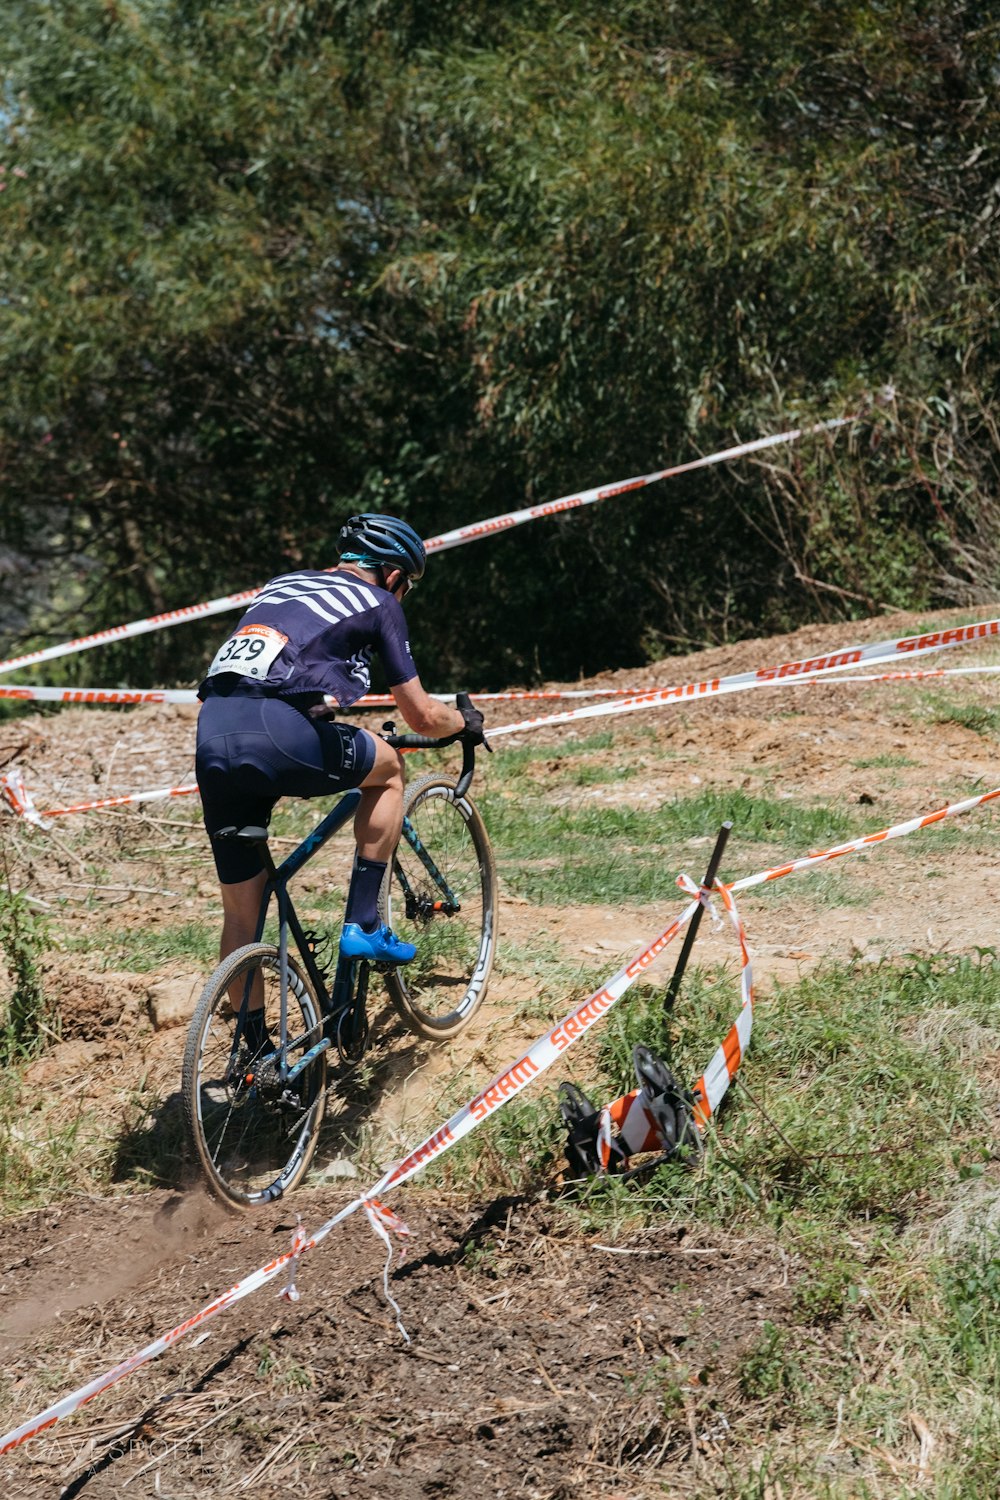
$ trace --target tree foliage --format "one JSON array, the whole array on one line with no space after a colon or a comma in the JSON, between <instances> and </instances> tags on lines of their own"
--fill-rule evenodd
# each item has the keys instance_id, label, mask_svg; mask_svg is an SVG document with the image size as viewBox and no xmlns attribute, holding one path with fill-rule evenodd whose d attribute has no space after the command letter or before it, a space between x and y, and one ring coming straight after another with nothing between
<instances>
[{"instance_id":1,"label":"tree foliage","mask_svg":"<svg viewBox=\"0 0 1000 1500\"><path fill-rule=\"evenodd\" d=\"M989 598L1000 580L998 483L998 23L960 0L758 0L619 0L493 5L484 0L216 0L14 0L7 23L0 252L0 524L26 580L6 627L61 635L250 585L291 564L328 562L340 521L357 506L402 510L424 533L662 465L804 420L863 410L865 394L892 381L897 398L840 438L809 442L464 548L435 560L413 615L417 652L430 683L497 683L635 662L674 646L891 606ZM141 639L62 667L76 677L195 679L217 624Z\"/></svg>"}]
</instances>

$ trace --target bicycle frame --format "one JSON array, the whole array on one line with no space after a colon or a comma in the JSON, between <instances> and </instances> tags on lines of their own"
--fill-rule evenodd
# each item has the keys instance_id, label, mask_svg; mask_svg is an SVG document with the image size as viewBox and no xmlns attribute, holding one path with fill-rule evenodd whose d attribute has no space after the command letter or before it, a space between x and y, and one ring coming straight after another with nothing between
<instances>
[{"instance_id":1,"label":"bicycle frame","mask_svg":"<svg viewBox=\"0 0 1000 1500\"><path fill-rule=\"evenodd\" d=\"M349 1009L353 987L353 963L339 958L332 993L328 990L325 976L316 961L287 889L288 882L355 813L360 799L360 791L353 789L346 793L281 864L276 867L266 836L255 842L268 878L263 889L254 938L255 943L262 940L272 897L277 901L280 999L279 1079L282 1087L293 1081L318 1054L331 1046L330 1039L324 1036L289 1069L288 1062L288 941L290 932L325 1017L339 1010ZM241 1001L232 1043L231 1058L235 1063L244 1029L249 997L248 989ZM342 1005L338 1007L335 1000L342 997Z\"/></svg>"},{"instance_id":2,"label":"bicycle frame","mask_svg":"<svg viewBox=\"0 0 1000 1500\"><path fill-rule=\"evenodd\" d=\"M358 789L349 790L280 865L276 867L266 837L255 842L267 873L253 941L261 942L272 897L277 903L280 998L279 1082L283 1088L294 1081L319 1054L333 1045L330 1035L325 1035L288 1068L288 940L290 932L318 1000L324 1020L346 1017L353 1011L356 1018L347 1042L356 1049L366 1027L364 1011L367 995L368 963L338 955L332 987L328 988L324 972L319 968L288 891L288 882L356 812L361 795ZM425 868L443 897L434 907L452 915L462 907L408 819L404 818L401 834ZM249 997L248 990L240 1004L230 1058L235 1062L243 1032ZM408 915L414 915L417 899L402 869L397 870Z\"/></svg>"}]
</instances>

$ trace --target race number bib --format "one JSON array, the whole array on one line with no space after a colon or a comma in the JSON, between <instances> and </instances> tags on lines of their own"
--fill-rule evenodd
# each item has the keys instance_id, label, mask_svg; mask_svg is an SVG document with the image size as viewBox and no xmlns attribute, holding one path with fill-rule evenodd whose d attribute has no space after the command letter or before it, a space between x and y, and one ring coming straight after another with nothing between
<instances>
[{"instance_id":1,"label":"race number bib","mask_svg":"<svg viewBox=\"0 0 1000 1500\"><path fill-rule=\"evenodd\" d=\"M223 672L231 672L257 679L266 678L272 664L287 642L288 637L274 628L260 624L248 624L237 630L221 647L214 658L206 675L210 677Z\"/></svg>"}]
</instances>

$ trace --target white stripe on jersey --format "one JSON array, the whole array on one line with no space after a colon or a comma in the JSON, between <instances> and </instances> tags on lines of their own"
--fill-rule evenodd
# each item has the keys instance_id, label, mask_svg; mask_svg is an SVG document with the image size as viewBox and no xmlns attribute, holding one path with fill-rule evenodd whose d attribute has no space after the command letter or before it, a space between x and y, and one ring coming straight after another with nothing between
<instances>
[{"instance_id":1,"label":"white stripe on jersey","mask_svg":"<svg viewBox=\"0 0 1000 1500\"><path fill-rule=\"evenodd\" d=\"M323 594L331 588L331 581L327 578L317 578L302 574L290 574L274 579L262 589L253 604L277 597L284 598L294 598L303 597L309 594Z\"/></svg>"},{"instance_id":2,"label":"white stripe on jersey","mask_svg":"<svg viewBox=\"0 0 1000 1500\"><path fill-rule=\"evenodd\" d=\"M353 614L357 614L378 606L379 600L372 590L360 582L356 583L318 581L299 575L287 575L264 588L251 605L248 614L262 605L271 605L284 601L301 603L316 615L330 623L337 623Z\"/></svg>"},{"instance_id":3,"label":"white stripe on jersey","mask_svg":"<svg viewBox=\"0 0 1000 1500\"><path fill-rule=\"evenodd\" d=\"M317 577L313 574L301 573L290 573L273 579L262 589L257 597L259 599L277 588L293 588L301 592L310 591L321 591L329 587L331 581L328 576Z\"/></svg>"}]
</instances>

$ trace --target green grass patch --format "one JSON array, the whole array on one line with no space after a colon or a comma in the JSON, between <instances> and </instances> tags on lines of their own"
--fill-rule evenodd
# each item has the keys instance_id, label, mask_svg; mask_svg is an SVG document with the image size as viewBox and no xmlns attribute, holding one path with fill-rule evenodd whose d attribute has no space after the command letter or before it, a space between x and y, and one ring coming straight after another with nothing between
<instances>
[{"instance_id":1,"label":"green grass patch","mask_svg":"<svg viewBox=\"0 0 1000 1500\"><path fill-rule=\"evenodd\" d=\"M586 787L630 781L638 774L638 768L618 758L612 761L605 754L615 746L614 733L606 731L576 742L563 743L558 746L525 746L507 749L499 742L495 758L488 766L491 782L509 791L514 786L523 795L531 795L530 789L544 784L545 796L565 787ZM472 790L478 801L488 795L481 786Z\"/></svg>"},{"instance_id":2,"label":"green grass patch","mask_svg":"<svg viewBox=\"0 0 1000 1500\"><path fill-rule=\"evenodd\" d=\"M18 1070L10 1068L0 1072L0 1200L4 1216L57 1202L62 1198L109 1183L114 1152L113 1138L118 1121L103 1118L98 1111L76 1106L68 1112L58 1099L47 1098L46 1093L24 1083Z\"/></svg>"},{"instance_id":3,"label":"green grass patch","mask_svg":"<svg viewBox=\"0 0 1000 1500\"><path fill-rule=\"evenodd\" d=\"M38 716L38 705L28 701L13 699L0 699L0 724L28 716ZM3 685L10 686L16 685L10 677L5 677Z\"/></svg>"},{"instance_id":4,"label":"green grass patch","mask_svg":"<svg viewBox=\"0 0 1000 1500\"><path fill-rule=\"evenodd\" d=\"M989 1149L990 1117L984 1082L971 1065L1000 1019L1000 965L990 953L972 958L913 959L902 966L836 964L776 990L757 1006L752 1044L743 1072L754 1099L734 1086L708 1139L708 1166L701 1174L670 1164L648 1184L623 1188L612 1181L591 1203L589 1227L599 1227L626 1204L633 1215L656 1217L668 1200L670 1216L685 1219L693 1216L722 1226L791 1220L835 1226L883 1224L894 1232L933 1213ZM639 986L622 1000L578 1057L571 1053L551 1084L571 1071L599 1104L634 1086L632 1047L640 1041L665 1059L686 1087L702 1072L736 1016L739 1000L735 969L689 970L673 1017L664 1016L660 987ZM541 1099L519 1100L503 1109L437 1170L488 1180L501 1162L503 1186L534 1184L561 1152L562 1132L551 1087ZM830 1314L848 1297L853 1268L835 1265L816 1294L815 1318Z\"/></svg>"},{"instance_id":5,"label":"green grass patch","mask_svg":"<svg viewBox=\"0 0 1000 1500\"><path fill-rule=\"evenodd\" d=\"M986 737L996 737L1000 732L1000 709L981 703L963 703L936 695L928 695L926 699L932 721L938 724L948 724L953 723Z\"/></svg>"},{"instance_id":6,"label":"green grass patch","mask_svg":"<svg viewBox=\"0 0 1000 1500\"><path fill-rule=\"evenodd\" d=\"M558 1019L576 1003L594 991L608 976L613 959L599 968L592 954L578 960L567 959L564 946L542 933L530 946L501 942L497 952L496 969L497 977L515 977L521 981L519 999L508 1013L510 1018Z\"/></svg>"},{"instance_id":7,"label":"green grass patch","mask_svg":"<svg viewBox=\"0 0 1000 1500\"><path fill-rule=\"evenodd\" d=\"M0 869L4 882L0 887L0 974L4 979L5 1002L0 1009L0 1063L4 1064L38 1052L43 1044L46 1025L52 1018L43 987L41 960L46 934L46 925L24 897L11 891L6 861L0 858Z\"/></svg>"},{"instance_id":8,"label":"green grass patch","mask_svg":"<svg viewBox=\"0 0 1000 1500\"><path fill-rule=\"evenodd\" d=\"M614 733L610 729L576 741L563 741L558 747L533 745L507 747L500 741L496 753L496 764L504 782L517 777L529 767L539 763L549 765L572 761L587 755L609 751L615 747Z\"/></svg>"},{"instance_id":9,"label":"green grass patch","mask_svg":"<svg viewBox=\"0 0 1000 1500\"><path fill-rule=\"evenodd\" d=\"M832 965L761 999L742 1075L753 1095L734 1085L707 1136L705 1160L696 1170L673 1162L631 1182L598 1179L571 1190L557 1188L565 1138L554 1085L572 1075L598 1105L634 1085L631 1048L639 1040L664 1056L686 1085L703 1069L736 1015L739 988L734 967L689 971L673 1017L664 1017L659 986L636 986L593 1034L562 1059L542 1087L514 1100L428 1171L433 1184L469 1187L484 1195L551 1193L557 1213L584 1233L612 1242L644 1225L669 1236L670 1226L706 1225L750 1254L781 1255L788 1287L786 1308L765 1318L731 1370L738 1398L725 1404L734 1460L719 1494L762 1498L782 1492L840 1499L924 1494L965 1500L993 1493L1000 1451L1000 1258L994 1142L997 1091L989 1061L1000 1012L1000 965L990 950L970 956L913 957L895 965ZM941 1439L927 1484L899 1482L917 1450L913 1412ZM983 1188L982 1210L941 1249L937 1228L972 1184ZM506 1273L499 1237L468 1244L468 1273L501 1282ZM710 1380L706 1392L690 1391L706 1424L719 1406ZM900 1464L872 1460L873 1445Z\"/></svg>"},{"instance_id":10,"label":"green grass patch","mask_svg":"<svg viewBox=\"0 0 1000 1500\"><path fill-rule=\"evenodd\" d=\"M734 823L732 850L746 841L775 844L795 854L874 830L879 824L853 810L816 807L790 801L752 796L739 789L726 793L708 790L649 809L610 805L556 806L540 801L492 793L482 799L482 809L507 887L525 898L545 904L642 903L674 895L677 870L691 863L689 839L715 836L723 820Z\"/></svg>"},{"instance_id":11,"label":"green grass patch","mask_svg":"<svg viewBox=\"0 0 1000 1500\"><path fill-rule=\"evenodd\" d=\"M604 764L584 764L575 768L569 779L574 786L585 787L623 783L634 778L638 772L635 767L627 766L623 767Z\"/></svg>"}]
</instances>

